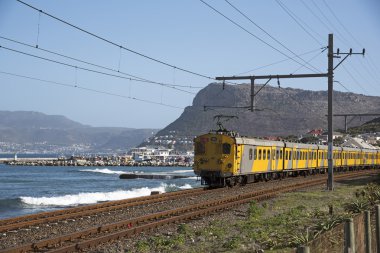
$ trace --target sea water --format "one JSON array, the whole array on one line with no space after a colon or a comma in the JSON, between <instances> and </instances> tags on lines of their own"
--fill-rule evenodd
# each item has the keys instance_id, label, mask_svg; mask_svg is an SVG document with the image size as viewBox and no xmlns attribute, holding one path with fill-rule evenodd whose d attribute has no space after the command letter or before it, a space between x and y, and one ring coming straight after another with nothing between
<instances>
[{"instance_id":1,"label":"sea water","mask_svg":"<svg viewBox=\"0 0 380 253\"><path fill-rule=\"evenodd\" d=\"M118 200L150 195L151 191L155 191L166 192L192 188L201 186L194 174L191 168L185 167L96 167L36 166L12 166L0 164L0 219L41 212L88 204L92 204L105 201ZM124 173L141 173L167 175L180 175L189 177L177 179L135 179L131 180L119 179L119 175Z\"/></svg>"}]
</instances>

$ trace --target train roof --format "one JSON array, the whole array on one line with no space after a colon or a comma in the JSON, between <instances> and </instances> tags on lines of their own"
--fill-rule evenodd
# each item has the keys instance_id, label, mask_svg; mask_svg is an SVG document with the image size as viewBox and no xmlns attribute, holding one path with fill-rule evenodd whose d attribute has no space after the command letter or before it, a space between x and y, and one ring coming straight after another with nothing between
<instances>
[{"instance_id":1,"label":"train roof","mask_svg":"<svg viewBox=\"0 0 380 253\"><path fill-rule=\"evenodd\" d=\"M280 141L274 141L259 139L244 137L236 137L236 144L246 144L260 146L271 146L284 147L284 142Z\"/></svg>"}]
</instances>

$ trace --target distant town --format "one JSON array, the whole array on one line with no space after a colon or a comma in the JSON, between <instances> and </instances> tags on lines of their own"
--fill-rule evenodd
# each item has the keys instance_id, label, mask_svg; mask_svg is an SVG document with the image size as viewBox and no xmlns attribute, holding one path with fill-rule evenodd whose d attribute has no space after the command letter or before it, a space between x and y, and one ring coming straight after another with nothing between
<instances>
[{"instance_id":1,"label":"distant town","mask_svg":"<svg viewBox=\"0 0 380 253\"><path fill-rule=\"evenodd\" d=\"M155 136L148 138L139 146L123 152L118 151L114 153L104 154L90 154L90 145L84 144L78 144L67 147L59 147L55 145L48 145L45 143L34 143L20 144L0 142L0 153L13 155L7 159L0 159L0 161L13 165L77 166L192 166L194 154L193 149L193 140L194 136L177 136L175 131L171 131L168 135L160 136ZM334 146L352 147L370 149L380 149L380 132L358 134L352 135L335 132L333 132ZM293 135L284 137L270 136L260 138L271 140L283 140L292 142L309 143L313 143L323 145L327 144L327 132L322 129L314 129L302 135L297 136ZM18 157L18 154L33 154L40 155L55 154L57 158L51 159L30 159ZM71 153L73 155L66 155Z\"/></svg>"}]
</instances>

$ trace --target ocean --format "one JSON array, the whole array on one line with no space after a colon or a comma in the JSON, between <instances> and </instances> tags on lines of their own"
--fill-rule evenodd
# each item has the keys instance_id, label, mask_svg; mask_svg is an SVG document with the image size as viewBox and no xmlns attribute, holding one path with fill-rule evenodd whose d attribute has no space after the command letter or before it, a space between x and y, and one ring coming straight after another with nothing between
<instances>
[{"instance_id":1,"label":"ocean","mask_svg":"<svg viewBox=\"0 0 380 253\"><path fill-rule=\"evenodd\" d=\"M195 176L191 168L185 167L74 167L58 166L54 167L44 166L8 166L0 163L0 219L47 211L50 211L74 206L97 203L99 202L124 199L149 195L151 191L155 191L166 192L192 188L196 187L200 187L200 183ZM123 173L142 173L151 174L170 175L174 174L189 177L176 179L119 179L119 175Z\"/></svg>"}]
</instances>

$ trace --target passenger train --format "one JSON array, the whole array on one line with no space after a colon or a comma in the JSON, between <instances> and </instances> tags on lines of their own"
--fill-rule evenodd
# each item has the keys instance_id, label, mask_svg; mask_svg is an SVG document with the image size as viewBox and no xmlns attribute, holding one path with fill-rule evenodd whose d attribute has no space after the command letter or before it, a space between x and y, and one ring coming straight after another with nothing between
<instances>
[{"instance_id":1,"label":"passenger train","mask_svg":"<svg viewBox=\"0 0 380 253\"><path fill-rule=\"evenodd\" d=\"M196 175L200 177L203 185L215 186L219 187L230 186L281 177L323 173L327 172L328 166L328 147L324 145L307 144L295 143L283 141L271 141L245 137L241 137L235 132L220 129L203 135L198 136L194 140L194 171ZM335 171L364 169L367 168L380 168L380 150L374 149L346 148L347 147L333 147L333 166Z\"/></svg>"}]
</instances>

